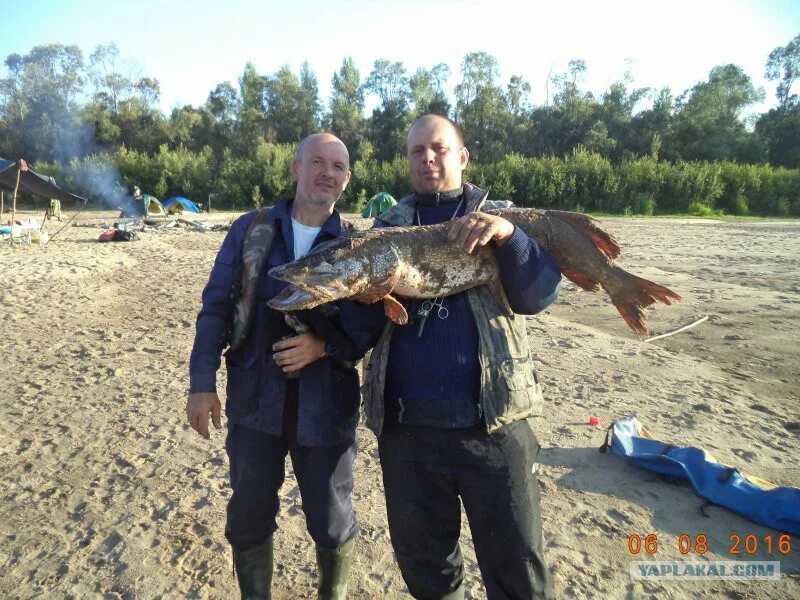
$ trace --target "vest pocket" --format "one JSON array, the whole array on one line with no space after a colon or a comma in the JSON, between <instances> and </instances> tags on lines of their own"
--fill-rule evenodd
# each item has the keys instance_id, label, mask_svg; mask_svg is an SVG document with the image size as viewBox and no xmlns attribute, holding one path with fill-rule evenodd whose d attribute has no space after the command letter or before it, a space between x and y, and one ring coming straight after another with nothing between
<instances>
[{"instance_id":1,"label":"vest pocket","mask_svg":"<svg viewBox=\"0 0 800 600\"><path fill-rule=\"evenodd\" d=\"M239 415L255 410L257 406L257 392L260 378L259 361L261 354L260 350L230 352L226 355L227 381L227 404L233 412Z\"/></svg>"},{"instance_id":2,"label":"vest pocket","mask_svg":"<svg viewBox=\"0 0 800 600\"><path fill-rule=\"evenodd\" d=\"M500 373L508 389L512 391L519 391L538 386L538 377L529 359L508 359L503 361L500 365Z\"/></svg>"},{"instance_id":3,"label":"vest pocket","mask_svg":"<svg viewBox=\"0 0 800 600\"><path fill-rule=\"evenodd\" d=\"M495 393L486 397L487 401L494 404L493 411L487 407L487 418L495 417L502 423L523 416L533 416L541 413L542 396L537 375L529 358L506 358L496 368L496 377L503 381L495 383Z\"/></svg>"}]
</instances>

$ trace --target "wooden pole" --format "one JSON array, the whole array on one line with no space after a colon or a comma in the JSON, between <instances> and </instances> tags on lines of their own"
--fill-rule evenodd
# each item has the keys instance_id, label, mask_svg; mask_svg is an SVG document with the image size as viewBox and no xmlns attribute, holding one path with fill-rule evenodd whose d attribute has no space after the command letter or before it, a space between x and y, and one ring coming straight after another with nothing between
<instances>
[{"instance_id":1,"label":"wooden pole","mask_svg":"<svg viewBox=\"0 0 800 600\"><path fill-rule=\"evenodd\" d=\"M49 237L48 241L43 244L45 245L57 235L73 221L82 211L85 207L88 201L88 198L84 203L72 217L57 231L53 235Z\"/></svg>"},{"instance_id":2,"label":"wooden pole","mask_svg":"<svg viewBox=\"0 0 800 600\"><path fill-rule=\"evenodd\" d=\"M25 165L24 161L21 161L22 164L18 163L18 173L15 187L13 195L12 216L11 220L12 232L15 222L16 204L22 169L22 165ZM13 239L13 232L12 237Z\"/></svg>"}]
</instances>

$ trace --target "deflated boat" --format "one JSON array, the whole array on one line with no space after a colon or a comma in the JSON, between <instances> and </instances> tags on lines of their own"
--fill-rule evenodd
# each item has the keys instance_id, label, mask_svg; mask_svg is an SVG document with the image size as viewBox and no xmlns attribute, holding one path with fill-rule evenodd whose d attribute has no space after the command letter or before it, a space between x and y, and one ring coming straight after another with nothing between
<instances>
[{"instance_id":1,"label":"deflated boat","mask_svg":"<svg viewBox=\"0 0 800 600\"><path fill-rule=\"evenodd\" d=\"M413 298L445 297L479 285L487 285L511 314L499 277L499 272L491 247L484 246L470 254L448 239L449 222L434 225L408 228L394 227L361 231L319 245L303 258L272 269L269 274L276 279L288 282L290 286L267 303L274 309L285 311L306 309L346 297L363 303L372 303L383 300L386 313L395 323L404 324L408 322L406 310L394 296ZM539 242L553 257L563 275L585 290L594 292L604 289L628 325L637 333L647 334L644 309L656 301L666 304L681 300L681 296L665 287L631 274L612 262L620 255L620 245L593 217L572 212L518 208L507 208L484 211L508 220Z\"/></svg>"}]
</instances>

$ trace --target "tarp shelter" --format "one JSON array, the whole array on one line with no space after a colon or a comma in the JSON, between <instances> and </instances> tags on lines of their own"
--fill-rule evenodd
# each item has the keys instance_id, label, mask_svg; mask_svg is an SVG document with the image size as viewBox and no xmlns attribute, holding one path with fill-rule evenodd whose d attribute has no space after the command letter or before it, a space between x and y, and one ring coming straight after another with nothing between
<instances>
[{"instance_id":1,"label":"tarp shelter","mask_svg":"<svg viewBox=\"0 0 800 600\"><path fill-rule=\"evenodd\" d=\"M7 190L13 194L17 189L25 193L38 195L47 198L63 201L70 200L85 203L86 199L69 193L63 190L55 184L46 176L41 175L31 170L23 159L16 161L10 161L0 157L0 190ZM12 196L13 200L12 213L12 221L16 210L16 197ZM5 207L0 210L1 215Z\"/></svg>"},{"instance_id":2,"label":"tarp shelter","mask_svg":"<svg viewBox=\"0 0 800 600\"><path fill-rule=\"evenodd\" d=\"M34 194L46 198L53 198L62 201L74 201L82 203L86 199L66 192L51 182L49 178L32 171L23 160L17 161L9 161L0 157L0 188L13 193L16 185L19 165L24 165L20 174L19 185L19 190L25 193Z\"/></svg>"},{"instance_id":3,"label":"tarp shelter","mask_svg":"<svg viewBox=\"0 0 800 600\"><path fill-rule=\"evenodd\" d=\"M372 197L367 203L362 212L362 217L367 218L376 217L397 204L397 202L388 192L379 192Z\"/></svg>"},{"instance_id":4,"label":"tarp shelter","mask_svg":"<svg viewBox=\"0 0 800 600\"><path fill-rule=\"evenodd\" d=\"M146 218L159 217L165 217L167 216L163 206L157 198L148 194L143 194L139 197L134 197L128 206L121 209L123 217L142 217Z\"/></svg>"},{"instance_id":5,"label":"tarp shelter","mask_svg":"<svg viewBox=\"0 0 800 600\"><path fill-rule=\"evenodd\" d=\"M185 211L196 214L200 214L200 209L195 203L185 197L173 196L162 203L164 208L170 214L179 213Z\"/></svg>"}]
</instances>

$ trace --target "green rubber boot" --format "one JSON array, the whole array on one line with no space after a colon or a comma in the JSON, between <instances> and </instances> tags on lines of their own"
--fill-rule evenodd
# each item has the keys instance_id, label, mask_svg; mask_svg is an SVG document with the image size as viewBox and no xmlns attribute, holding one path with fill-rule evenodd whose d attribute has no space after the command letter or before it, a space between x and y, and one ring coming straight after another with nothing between
<instances>
[{"instance_id":1,"label":"green rubber boot","mask_svg":"<svg viewBox=\"0 0 800 600\"><path fill-rule=\"evenodd\" d=\"M443 596L442 596L440 600L464 600L465 596L464 588L463 583L455 590Z\"/></svg>"},{"instance_id":2,"label":"green rubber boot","mask_svg":"<svg viewBox=\"0 0 800 600\"><path fill-rule=\"evenodd\" d=\"M243 551L233 549L234 567L241 594L242 600L271 600L271 586L273 570L273 538L269 537L262 545Z\"/></svg>"},{"instance_id":3,"label":"green rubber boot","mask_svg":"<svg viewBox=\"0 0 800 600\"><path fill-rule=\"evenodd\" d=\"M346 596L350 570L355 544L355 538L335 549L329 549L316 545L319 573L319 582L317 600L344 600Z\"/></svg>"}]
</instances>

